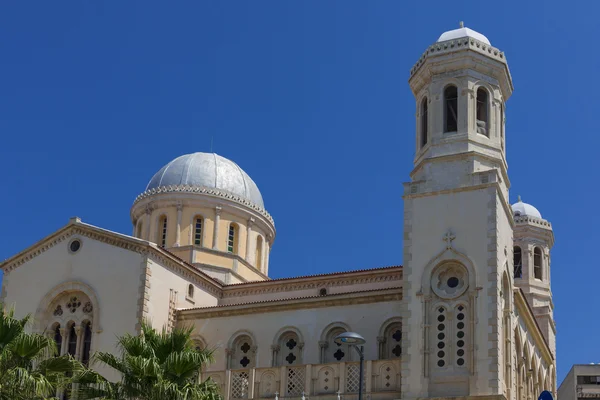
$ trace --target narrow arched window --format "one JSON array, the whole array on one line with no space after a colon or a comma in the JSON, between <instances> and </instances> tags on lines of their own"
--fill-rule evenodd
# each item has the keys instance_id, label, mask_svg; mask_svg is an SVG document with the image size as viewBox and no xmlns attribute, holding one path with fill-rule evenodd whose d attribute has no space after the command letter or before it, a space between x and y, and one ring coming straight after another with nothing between
<instances>
[{"instance_id":1,"label":"narrow arched window","mask_svg":"<svg viewBox=\"0 0 600 400\"><path fill-rule=\"evenodd\" d=\"M389 359L400 358L402 351L402 327L401 323L396 323L387 327L385 331L384 342L385 349L381 358Z\"/></svg>"},{"instance_id":2,"label":"narrow arched window","mask_svg":"<svg viewBox=\"0 0 600 400\"><path fill-rule=\"evenodd\" d=\"M56 356L60 356L61 354L62 340L62 336L60 330L60 324L57 324L54 330L54 341L56 345Z\"/></svg>"},{"instance_id":3,"label":"narrow arched window","mask_svg":"<svg viewBox=\"0 0 600 400\"><path fill-rule=\"evenodd\" d=\"M158 244L162 247L166 247L167 235L167 225L168 221L166 216L162 216L159 221L159 227L158 225L159 232L158 239Z\"/></svg>"},{"instance_id":4,"label":"narrow arched window","mask_svg":"<svg viewBox=\"0 0 600 400\"><path fill-rule=\"evenodd\" d=\"M435 308L433 314L435 317L435 327L432 331L432 335L434 335L434 341L435 345L433 354L435 365L440 368L445 367L452 356L447 354L448 334L449 328L447 318L447 311L445 307L440 306Z\"/></svg>"},{"instance_id":5,"label":"narrow arched window","mask_svg":"<svg viewBox=\"0 0 600 400\"><path fill-rule=\"evenodd\" d=\"M278 344L278 349L274 359L276 366L288 365L287 366L302 364L302 352L300 340L295 332L286 332L279 337Z\"/></svg>"},{"instance_id":6,"label":"narrow arched window","mask_svg":"<svg viewBox=\"0 0 600 400\"><path fill-rule=\"evenodd\" d=\"M327 335L327 343L323 357L323 363L340 362L352 361L351 360L352 355L350 350L354 351L346 344L336 343L335 338L342 333L346 332L345 328L337 327L329 331Z\"/></svg>"},{"instance_id":7,"label":"narrow arched window","mask_svg":"<svg viewBox=\"0 0 600 400\"><path fill-rule=\"evenodd\" d=\"M187 294L188 298L193 299L194 295L194 286L191 284L189 284Z\"/></svg>"},{"instance_id":8,"label":"narrow arched window","mask_svg":"<svg viewBox=\"0 0 600 400\"><path fill-rule=\"evenodd\" d=\"M76 325L72 324L69 330L68 336L68 340L67 353L74 357L76 355L77 341L77 335L75 330L75 326Z\"/></svg>"},{"instance_id":9,"label":"narrow arched window","mask_svg":"<svg viewBox=\"0 0 600 400\"><path fill-rule=\"evenodd\" d=\"M194 245L198 245L198 246L202 245L202 238L203 222L203 218L200 216L196 216L194 219Z\"/></svg>"},{"instance_id":10,"label":"narrow arched window","mask_svg":"<svg viewBox=\"0 0 600 400\"><path fill-rule=\"evenodd\" d=\"M456 350L456 355L455 362L458 367L466 367L467 363L467 344L468 336L467 334L469 325L468 322L468 315L466 307L462 305L455 308L455 319L456 323L454 331L454 346Z\"/></svg>"},{"instance_id":11,"label":"narrow arched window","mask_svg":"<svg viewBox=\"0 0 600 400\"><path fill-rule=\"evenodd\" d=\"M458 129L458 94L456 86L447 86L444 91L444 132L456 132Z\"/></svg>"},{"instance_id":12,"label":"narrow arched window","mask_svg":"<svg viewBox=\"0 0 600 400\"><path fill-rule=\"evenodd\" d=\"M428 99L424 98L421 103L421 116L420 114L421 122L421 147L423 147L427 144L428 140Z\"/></svg>"},{"instance_id":13,"label":"narrow arched window","mask_svg":"<svg viewBox=\"0 0 600 400\"><path fill-rule=\"evenodd\" d=\"M522 278L522 252L520 247L516 246L513 249L514 271L514 278Z\"/></svg>"},{"instance_id":14,"label":"narrow arched window","mask_svg":"<svg viewBox=\"0 0 600 400\"><path fill-rule=\"evenodd\" d=\"M230 224L229 228L228 237L228 244L227 248L229 253L237 254L237 236L238 230L236 225L234 224Z\"/></svg>"},{"instance_id":15,"label":"narrow arched window","mask_svg":"<svg viewBox=\"0 0 600 400\"><path fill-rule=\"evenodd\" d=\"M256 243L256 260L255 264L257 269L262 270L262 255L263 241L262 236L258 235Z\"/></svg>"},{"instance_id":16,"label":"narrow arched window","mask_svg":"<svg viewBox=\"0 0 600 400\"><path fill-rule=\"evenodd\" d=\"M82 363L87 366L89 364L91 347L92 337L91 323L88 321L83 324L83 344L81 360Z\"/></svg>"},{"instance_id":17,"label":"narrow arched window","mask_svg":"<svg viewBox=\"0 0 600 400\"><path fill-rule=\"evenodd\" d=\"M480 87L477 91L476 102L476 114L477 132L484 135L489 136L488 129L488 93L485 89Z\"/></svg>"},{"instance_id":18,"label":"narrow arched window","mask_svg":"<svg viewBox=\"0 0 600 400\"><path fill-rule=\"evenodd\" d=\"M536 247L534 250L534 275L535 279L543 280L542 279L542 253L540 248Z\"/></svg>"}]
</instances>

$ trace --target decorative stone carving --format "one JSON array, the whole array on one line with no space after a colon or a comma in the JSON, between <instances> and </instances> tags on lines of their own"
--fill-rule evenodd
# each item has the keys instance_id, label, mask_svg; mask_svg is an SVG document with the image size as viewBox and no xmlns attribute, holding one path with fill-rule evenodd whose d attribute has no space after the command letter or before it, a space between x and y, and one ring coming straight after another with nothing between
<instances>
[{"instance_id":1,"label":"decorative stone carving","mask_svg":"<svg viewBox=\"0 0 600 400\"><path fill-rule=\"evenodd\" d=\"M444 235L443 239L446 243L446 249L451 249L452 247L452 241L456 238L454 234L450 231L452 230L448 230L448 232Z\"/></svg>"},{"instance_id":2,"label":"decorative stone carving","mask_svg":"<svg viewBox=\"0 0 600 400\"><path fill-rule=\"evenodd\" d=\"M57 305L57 306L53 313L54 316L61 316L63 315L63 311L61 305Z\"/></svg>"},{"instance_id":3,"label":"decorative stone carving","mask_svg":"<svg viewBox=\"0 0 600 400\"><path fill-rule=\"evenodd\" d=\"M463 294L468 289L468 272L465 267L458 263L454 262L450 262L441 265L434 270L431 281L432 289L436 295L444 299L450 299L455 298Z\"/></svg>"},{"instance_id":4,"label":"decorative stone carving","mask_svg":"<svg viewBox=\"0 0 600 400\"><path fill-rule=\"evenodd\" d=\"M86 303L83 308L83 312L87 314L89 314L93 311L93 307L91 302L86 302Z\"/></svg>"}]
</instances>

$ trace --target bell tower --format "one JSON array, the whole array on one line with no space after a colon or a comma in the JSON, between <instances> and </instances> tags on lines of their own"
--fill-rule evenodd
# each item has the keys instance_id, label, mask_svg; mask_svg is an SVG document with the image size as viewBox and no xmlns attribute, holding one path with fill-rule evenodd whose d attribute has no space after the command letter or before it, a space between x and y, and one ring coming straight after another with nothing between
<instances>
[{"instance_id":1,"label":"bell tower","mask_svg":"<svg viewBox=\"0 0 600 400\"><path fill-rule=\"evenodd\" d=\"M502 316L512 307L512 266L513 218L508 197L509 183L505 156L504 105L513 92L512 81L504 53L491 45L485 36L460 24L460 28L443 33L424 53L410 71L409 83L416 100L416 152L410 181L404 184L404 211L403 334L406 351L402 359L402 398L498 395L508 396L503 381L504 361L503 332L509 322Z\"/></svg>"}]
</instances>

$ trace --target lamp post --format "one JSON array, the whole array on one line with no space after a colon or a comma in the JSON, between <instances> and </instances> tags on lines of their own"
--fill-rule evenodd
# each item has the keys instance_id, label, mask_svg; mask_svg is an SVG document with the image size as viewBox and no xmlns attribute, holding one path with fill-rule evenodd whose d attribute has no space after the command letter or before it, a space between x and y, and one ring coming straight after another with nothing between
<instances>
[{"instance_id":1,"label":"lamp post","mask_svg":"<svg viewBox=\"0 0 600 400\"><path fill-rule=\"evenodd\" d=\"M334 338L334 342L337 344L345 344L350 345L355 348L359 355L360 362L359 367L359 383L358 400L362 400L363 369L364 359L364 349L363 345L367 342L362 336L357 333L353 332L344 332Z\"/></svg>"}]
</instances>

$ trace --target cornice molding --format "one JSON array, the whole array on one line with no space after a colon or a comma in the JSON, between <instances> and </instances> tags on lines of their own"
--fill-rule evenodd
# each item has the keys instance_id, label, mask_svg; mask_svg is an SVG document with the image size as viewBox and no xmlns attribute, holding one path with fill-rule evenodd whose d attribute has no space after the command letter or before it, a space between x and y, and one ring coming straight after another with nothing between
<instances>
[{"instance_id":1,"label":"cornice molding","mask_svg":"<svg viewBox=\"0 0 600 400\"><path fill-rule=\"evenodd\" d=\"M264 217L274 226L274 221L271 215L262 207L238 195L222 190L200 186L180 185L171 185L169 186L163 186L146 191L137 196L134 201L133 206L142 200L158 194L171 193L188 193L205 195L213 197L220 198L235 202L245 206L259 213Z\"/></svg>"},{"instance_id":2,"label":"cornice molding","mask_svg":"<svg viewBox=\"0 0 600 400\"><path fill-rule=\"evenodd\" d=\"M152 259L171 270L183 275L210 293L220 297L222 292L222 286L215 280L194 267L171 255L145 241L131 237L125 237L120 234L108 231L86 224L78 222L71 223L20 253L0 264L0 268L7 274L25 263L40 255L61 242L75 235L88 238L143 255L147 255Z\"/></svg>"},{"instance_id":3,"label":"cornice molding","mask_svg":"<svg viewBox=\"0 0 600 400\"><path fill-rule=\"evenodd\" d=\"M303 309L312 309L339 306L345 306L402 300L402 287L381 289L358 292L349 292L332 295L282 299L242 304L201 308L178 310L178 321L185 321L210 318L225 317L263 313Z\"/></svg>"},{"instance_id":4,"label":"cornice molding","mask_svg":"<svg viewBox=\"0 0 600 400\"><path fill-rule=\"evenodd\" d=\"M344 272L341 277L336 275L330 276L302 277L287 279L281 282L275 281L268 281L228 286L224 286L222 298L226 298L275 293L312 289L316 289L340 286L349 286L353 285L395 281L402 281L402 268L398 266L398 269L385 269L376 271ZM352 276L354 274L359 276Z\"/></svg>"}]
</instances>

